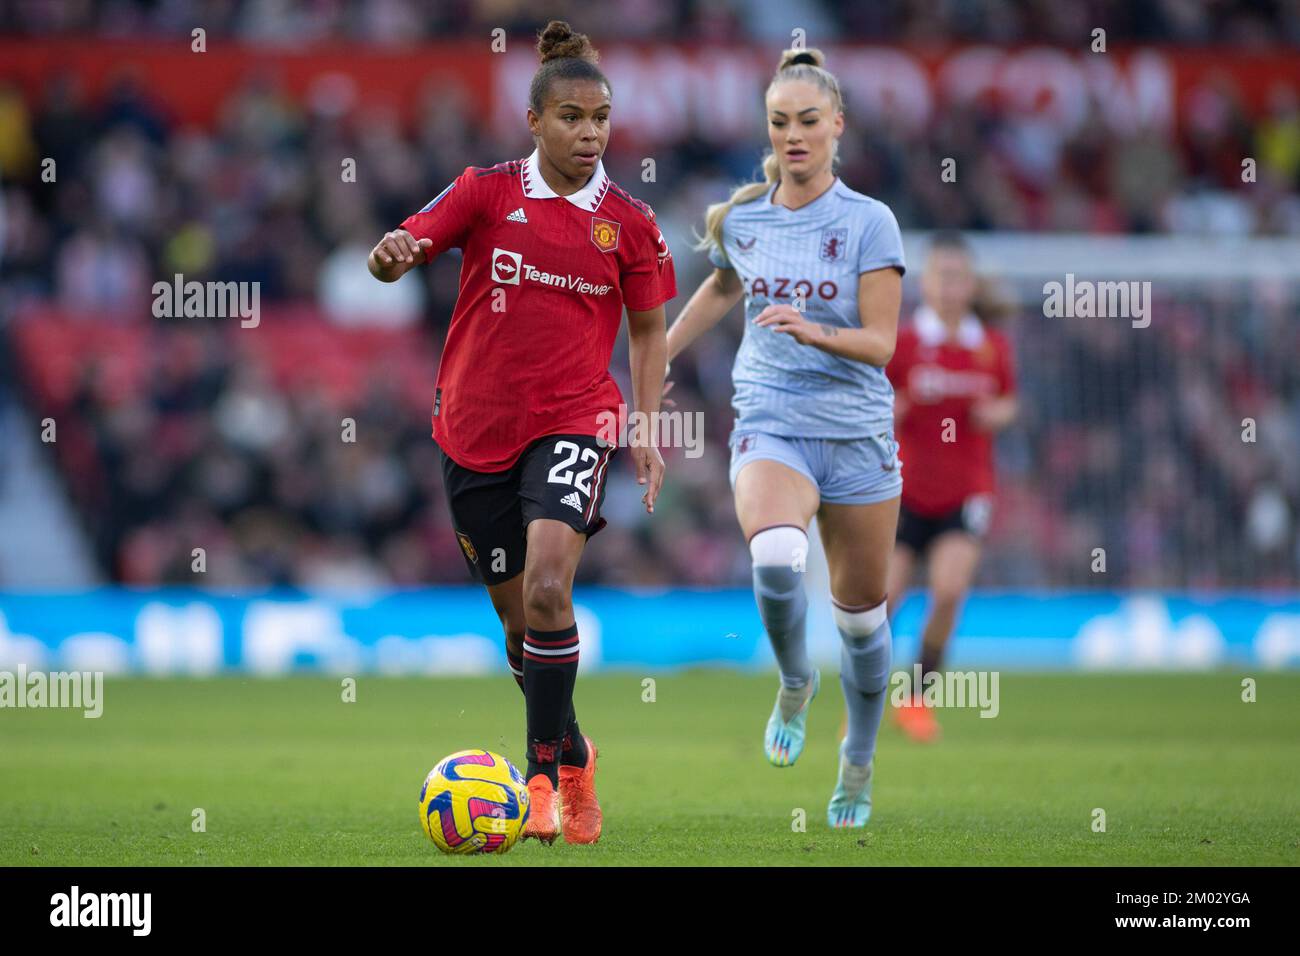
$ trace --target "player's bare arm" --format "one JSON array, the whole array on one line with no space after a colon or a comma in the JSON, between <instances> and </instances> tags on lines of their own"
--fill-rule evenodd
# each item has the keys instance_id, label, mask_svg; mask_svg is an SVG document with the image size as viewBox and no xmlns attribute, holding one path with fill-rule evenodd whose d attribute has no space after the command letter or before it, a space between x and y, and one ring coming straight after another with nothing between
<instances>
[{"instance_id":1,"label":"player's bare arm","mask_svg":"<svg viewBox=\"0 0 1300 956\"><path fill-rule=\"evenodd\" d=\"M394 282L416 265L423 264L426 260L425 251L433 244L431 239L417 239L404 229L399 228L385 234L369 255L368 266L371 274L381 281Z\"/></svg>"},{"instance_id":2,"label":"player's bare arm","mask_svg":"<svg viewBox=\"0 0 1300 956\"><path fill-rule=\"evenodd\" d=\"M832 354L878 367L884 367L892 357L896 346L898 322L902 293L901 274L892 266L860 274L858 300L861 329L847 329L810 320L800 311L789 305L780 304L767 306L754 320L756 324L793 337L797 342Z\"/></svg>"},{"instance_id":3,"label":"player's bare arm","mask_svg":"<svg viewBox=\"0 0 1300 956\"><path fill-rule=\"evenodd\" d=\"M629 355L635 411L642 412L641 421L652 422L659 409L667 361L666 311L663 305L642 313L628 309ZM648 513L654 513L654 504L663 481L665 466L662 456L654 443L655 428L651 427L642 434L639 429L633 429L630 436L630 453L635 464L638 483L647 486L643 499Z\"/></svg>"}]
</instances>

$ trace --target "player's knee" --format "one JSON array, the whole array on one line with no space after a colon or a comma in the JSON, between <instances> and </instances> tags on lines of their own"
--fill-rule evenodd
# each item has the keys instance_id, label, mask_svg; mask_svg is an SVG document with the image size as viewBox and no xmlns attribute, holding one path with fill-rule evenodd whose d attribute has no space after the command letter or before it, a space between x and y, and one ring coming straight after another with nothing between
<instances>
[{"instance_id":1,"label":"player's knee","mask_svg":"<svg viewBox=\"0 0 1300 956\"><path fill-rule=\"evenodd\" d=\"M526 614L530 622L540 622L542 626L550 626L555 618L567 617L572 614L571 597L568 587L559 578L551 578L543 575L525 583L524 598Z\"/></svg>"},{"instance_id":2,"label":"player's knee","mask_svg":"<svg viewBox=\"0 0 1300 956\"><path fill-rule=\"evenodd\" d=\"M852 566L842 561L830 568L832 600L838 605L846 607L869 608L873 609L878 605L884 606L888 597L888 583L886 574L865 573L861 566Z\"/></svg>"}]
</instances>

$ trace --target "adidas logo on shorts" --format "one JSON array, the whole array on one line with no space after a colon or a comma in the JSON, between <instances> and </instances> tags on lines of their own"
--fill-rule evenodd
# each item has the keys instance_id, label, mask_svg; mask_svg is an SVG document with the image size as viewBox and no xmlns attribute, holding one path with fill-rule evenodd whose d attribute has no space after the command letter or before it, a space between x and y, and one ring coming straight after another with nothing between
<instances>
[{"instance_id":1,"label":"adidas logo on shorts","mask_svg":"<svg viewBox=\"0 0 1300 956\"><path fill-rule=\"evenodd\" d=\"M511 222L527 223L528 221L522 207L520 207L506 217L506 221Z\"/></svg>"},{"instance_id":2,"label":"adidas logo on shorts","mask_svg":"<svg viewBox=\"0 0 1300 956\"><path fill-rule=\"evenodd\" d=\"M561 500L561 503L568 505L581 512L583 510L577 491L565 495Z\"/></svg>"}]
</instances>

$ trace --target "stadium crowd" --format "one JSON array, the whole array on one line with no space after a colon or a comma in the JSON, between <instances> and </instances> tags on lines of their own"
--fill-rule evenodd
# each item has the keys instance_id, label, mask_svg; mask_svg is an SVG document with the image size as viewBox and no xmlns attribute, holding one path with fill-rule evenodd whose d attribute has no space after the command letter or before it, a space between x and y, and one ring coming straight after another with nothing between
<instances>
[{"instance_id":1,"label":"stadium crowd","mask_svg":"<svg viewBox=\"0 0 1300 956\"><path fill-rule=\"evenodd\" d=\"M579 22L594 36L617 39L651 36L661 39L723 41L737 38L784 39L786 21L800 24L813 35L841 35L896 42L948 41L953 38L1008 44L1027 41L1069 43L1099 25L1116 39L1190 44L1225 43L1263 46L1300 43L1300 8L1291 0L1086 0L1065 4L1049 0L730 0L606 0L598 5L571 0L551 0L542 8L532 0L165 0L23 0L0 6L0 32L20 32L40 36L93 33L108 36L185 36L198 24L216 35L245 41L303 43L337 38L399 45L447 36L478 36L497 26L515 33L536 31L553 17Z\"/></svg>"},{"instance_id":2,"label":"stadium crowd","mask_svg":"<svg viewBox=\"0 0 1300 956\"><path fill-rule=\"evenodd\" d=\"M379 110L338 117L294 100L262 76L229 93L213 128L173 127L146 91L124 79L104 101L92 104L69 78L55 74L38 102L0 85L0 343L23 378L13 330L27 307L52 305L87 322L140 324L156 364L138 389L108 388L94 354L80 355L77 387L60 411L84 423L86 452L66 479L107 574L128 583L191 582L192 547L204 546L211 586L458 581L466 574L441 498L438 458L428 435L428 403L393 387L383 367L367 368L361 398L346 400L318 385L286 385L238 345L230 323L147 319L152 284L161 277L259 281L263 304L315 302L339 329L378 324L411 331L429 352L429 384L456 292L458 259L447 255L411 280L381 288L364 270L368 248L466 166L503 160L503 147L445 103L431 98L410 130ZM1004 441L1004 494L981 579L1005 586L1092 585L1087 556L1098 540L1112 542L1108 586L1295 584L1300 483L1300 382L1289 356L1300 355L1295 286L1231 286L1165 302L1179 317L1136 337L1012 319L1021 364L1025 419ZM1223 90L1206 90L1198 121L1182 135L1101 136L1088 127L1066 139L978 109L945 112L921 133L851 122L841 147L845 182L890 204L905 228L1300 235L1300 106L1294 91L1278 90L1266 115L1251 121ZM654 519L646 519L627 470L609 483L606 530L594 538L581 578L614 584L746 584L750 565L725 491L731 360L740 331L733 320L676 364L678 409L703 411L707 441L701 458L669 453L670 481ZM348 36L396 43L501 25L518 32L537 27L532 5L514 2L174 3L7 4L0 31L184 34L200 14L219 31L249 42ZM616 128L608 171L655 207L677 260L679 288L688 295L708 267L689 247L705 206L753 171L759 142L722 154L691 138L666 145L658 183L640 183L635 157L619 156ZM1052 39L1059 24L1040 2L836 4L781 0L856 36L924 40L929 27L974 40ZM1265 44L1300 39L1300 8L1293 4L1147 2L1078 4L1112 17L1121 35ZM699 39L761 35L733 3L619 0L583 26L597 35ZM958 156L970 189L939 190L932 174L942 156ZM1240 156L1259 156L1261 189L1242 189ZM1258 444L1225 441L1248 415L1260 418ZM338 156L355 156L366 175L340 183ZM57 161L57 184L39 182L39 157ZM339 442L339 419L356 418L358 441ZM630 396L623 344L613 366ZM28 381L27 401L43 403Z\"/></svg>"}]
</instances>

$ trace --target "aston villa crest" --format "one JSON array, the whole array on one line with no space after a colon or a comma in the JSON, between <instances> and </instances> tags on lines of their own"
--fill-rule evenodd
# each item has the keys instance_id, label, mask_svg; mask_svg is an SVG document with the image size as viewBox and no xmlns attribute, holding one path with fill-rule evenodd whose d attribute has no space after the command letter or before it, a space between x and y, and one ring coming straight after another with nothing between
<instances>
[{"instance_id":1,"label":"aston villa crest","mask_svg":"<svg viewBox=\"0 0 1300 956\"><path fill-rule=\"evenodd\" d=\"M822 231L820 246L820 259L829 262L841 261L846 254L848 228L829 228Z\"/></svg>"}]
</instances>

